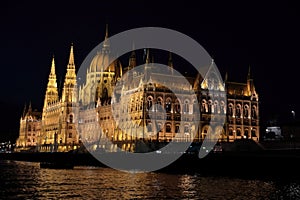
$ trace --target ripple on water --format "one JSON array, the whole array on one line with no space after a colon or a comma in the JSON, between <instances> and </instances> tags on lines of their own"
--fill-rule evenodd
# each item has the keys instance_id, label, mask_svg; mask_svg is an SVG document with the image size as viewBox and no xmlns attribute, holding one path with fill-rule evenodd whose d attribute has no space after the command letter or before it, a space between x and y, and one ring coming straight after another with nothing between
<instances>
[{"instance_id":1,"label":"ripple on water","mask_svg":"<svg viewBox=\"0 0 300 200\"><path fill-rule=\"evenodd\" d=\"M21 162L13 161L0 161L0 180L0 194L2 198L33 199L300 199L300 184L296 181L279 181L243 179L228 177L208 177L197 174L193 175L181 174L171 174L151 172L152 173L127 173L108 168L92 167L77 167L72 170L40 169L38 163Z\"/></svg>"}]
</instances>

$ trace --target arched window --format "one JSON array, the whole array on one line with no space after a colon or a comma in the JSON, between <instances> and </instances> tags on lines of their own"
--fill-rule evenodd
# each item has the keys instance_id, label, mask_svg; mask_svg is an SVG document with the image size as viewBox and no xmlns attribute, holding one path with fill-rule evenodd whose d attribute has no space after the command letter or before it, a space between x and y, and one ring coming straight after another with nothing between
<instances>
[{"instance_id":1,"label":"arched window","mask_svg":"<svg viewBox=\"0 0 300 200\"><path fill-rule=\"evenodd\" d=\"M221 101L220 104L220 112L221 114L225 114L226 110L224 101Z\"/></svg>"},{"instance_id":2,"label":"arched window","mask_svg":"<svg viewBox=\"0 0 300 200\"><path fill-rule=\"evenodd\" d=\"M208 103L208 113L212 113L212 100L209 100Z\"/></svg>"},{"instance_id":3,"label":"arched window","mask_svg":"<svg viewBox=\"0 0 300 200\"><path fill-rule=\"evenodd\" d=\"M236 117L239 118L241 117L241 105L239 104L237 104L236 109Z\"/></svg>"},{"instance_id":4,"label":"arched window","mask_svg":"<svg viewBox=\"0 0 300 200\"><path fill-rule=\"evenodd\" d=\"M236 134L237 136L241 136L241 130L239 129L237 129Z\"/></svg>"},{"instance_id":5,"label":"arched window","mask_svg":"<svg viewBox=\"0 0 300 200\"><path fill-rule=\"evenodd\" d=\"M108 91L106 87L105 87L102 92L102 97L104 102L108 100Z\"/></svg>"},{"instance_id":6,"label":"arched window","mask_svg":"<svg viewBox=\"0 0 300 200\"><path fill-rule=\"evenodd\" d=\"M228 114L229 116L233 116L233 105L230 103L228 106Z\"/></svg>"},{"instance_id":7,"label":"arched window","mask_svg":"<svg viewBox=\"0 0 300 200\"><path fill-rule=\"evenodd\" d=\"M201 108L201 112L203 113L207 113L208 111L207 106L207 102L204 98L202 101Z\"/></svg>"},{"instance_id":8,"label":"arched window","mask_svg":"<svg viewBox=\"0 0 300 200\"><path fill-rule=\"evenodd\" d=\"M31 131L31 125L28 125L28 131Z\"/></svg>"},{"instance_id":9,"label":"arched window","mask_svg":"<svg viewBox=\"0 0 300 200\"><path fill-rule=\"evenodd\" d=\"M147 126L147 130L148 132L152 132L152 124L150 122Z\"/></svg>"},{"instance_id":10,"label":"arched window","mask_svg":"<svg viewBox=\"0 0 300 200\"><path fill-rule=\"evenodd\" d=\"M251 131L251 137L256 137L256 131L257 130L253 129Z\"/></svg>"},{"instance_id":11,"label":"arched window","mask_svg":"<svg viewBox=\"0 0 300 200\"><path fill-rule=\"evenodd\" d=\"M163 107L163 101L161 97L158 97L157 100L157 104L156 108L158 108L155 110L159 111L162 111Z\"/></svg>"},{"instance_id":12,"label":"arched window","mask_svg":"<svg viewBox=\"0 0 300 200\"><path fill-rule=\"evenodd\" d=\"M153 97L152 96L148 96L147 99L147 110L148 110L152 107L153 103Z\"/></svg>"},{"instance_id":13,"label":"arched window","mask_svg":"<svg viewBox=\"0 0 300 200\"><path fill-rule=\"evenodd\" d=\"M249 133L248 129L245 129L244 134L244 135L247 139L249 137Z\"/></svg>"},{"instance_id":14,"label":"arched window","mask_svg":"<svg viewBox=\"0 0 300 200\"><path fill-rule=\"evenodd\" d=\"M244 107L244 117L247 118L248 118L249 114L249 106L246 104Z\"/></svg>"},{"instance_id":15,"label":"arched window","mask_svg":"<svg viewBox=\"0 0 300 200\"><path fill-rule=\"evenodd\" d=\"M185 113L189 113L189 100L185 100L184 103L184 107L183 110L184 108L183 112Z\"/></svg>"},{"instance_id":16,"label":"arched window","mask_svg":"<svg viewBox=\"0 0 300 200\"><path fill-rule=\"evenodd\" d=\"M168 98L166 101L165 108L167 113L170 113L171 111L171 100Z\"/></svg>"},{"instance_id":17,"label":"arched window","mask_svg":"<svg viewBox=\"0 0 300 200\"><path fill-rule=\"evenodd\" d=\"M220 113L218 105L218 101L215 101L214 104L214 113Z\"/></svg>"},{"instance_id":18,"label":"arched window","mask_svg":"<svg viewBox=\"0 0 300 200\"><path fill-rule=\"evenodd\" d=\"M175 126L175 133L179 133L180 131L180 126L181 125L177 124Z\"/></svg>"},{"instance_id":19,"label":"arched window","mask_svg":"<svg viewBox=\"0 0 300 200\"><path fill-rule=\"evenodd\" d=\"M198 103L197 100L194 100L193 103L193 109L192 107L193 111L192 109L192 115L194 113L198 113L199 111Z\"/></svg>"},{"instance_id":20,"label":"arched window","mask_svg":"<svg viewBox=\"0 0 300 200\"><path fill-rule=\"evenodd\" d=\"M170 133L171 131L171 124L167 124L166 127L166 132Z\"/></svg>"},{"instance_id":21,"label":"arched window","mask_svg":"<svg viewBox=\"0 0 300 200\"><path fill-rule=\"evenodd\" d=\"M233 129L231 128L229 128L229 136L233 136Z\"/></svg>"},{"instance_id":22,"label":"arched window","mask_svg":"<svg viewBox=\"0 0 300 200\"><path fill-rule=\"evenodd\" d=\"M256 107L257 106L253 105L251 111L251 115L253 119L257 119L257 114Z\"/></svg>"},{"instance_id":23,"label":"arched window","mask_svg":"<svg viewBox=\"0 0 300 200\"><path fill-rule=\"evenodd\" d=\"M174 110L175 108L175 113L180 113L181 111L181 109L180 104L178 100L175 101Z\"/></svg>"}]
</instances>

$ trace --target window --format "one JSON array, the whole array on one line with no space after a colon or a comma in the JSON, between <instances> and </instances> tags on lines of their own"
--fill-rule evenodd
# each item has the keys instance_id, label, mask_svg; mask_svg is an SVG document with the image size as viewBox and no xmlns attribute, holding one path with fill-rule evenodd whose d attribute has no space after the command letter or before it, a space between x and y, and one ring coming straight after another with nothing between
<instances>
[{"instance_id":1,"label":"window","mask_svg":"<svg viewBox=\"0 0 300 200\"><path fill-rule=\"evenodd\" d=\"M189 133L189 128L190 127L186 126L184 128L184 133Z\"/></svg>"},{"instance_id":2,"label":"window","mask_svg":"<svg viewBox=\"0 0 300 200\"><path fill-rule=\"evenodd\" d=\"M169 113L171 112L171 103L170 99L167 99L165 107L166 108L166 112Z\"/></svg>"},{"instance_id":3,"label":"window","mask_svg":"<svg viewBox=\"0 0 300 200\"><path fill-rule=\"evenodd\" d=\"M201 112L206 113L208 112L207 107L207 103L205 99L202 100L201 108Z\"/></svg>"},{"instance_id":4,"label":"window","mask_svg":"<svg viewBox=\"0 0 300 200\"><path fill-rule=\"evenodd\" d=\"M256 132L254 128L251 132L251 137L256 137Z\"/></svg>"},{"instance_id":5,"label":"window","mask_svg":"<svg viewBox=\"0 0 300 200\"><path fill-rule=\"evenodd\" d=\"M169 132L167 133L171 132L171 124L167 124L166 127L166 132Z\"/></svg>"},{"instance_id":6,"label":"window","mask_svg":"<svg viewBox=\"0 0 300 200\"><path fill-rule=\"evenodd\" d=\"M208 113L212 113L212 101L210 99L208 102Z\"/></svg>"},{"instance_id":7,"label":"window","mask_svg":"<svg viewBox=\"0 0 300 200\"><path fill-rule=\"evenodd\" d=\"M214 113L220 113L219 109L218 108L218 101L215 101L214 104Z\"/></svg>"},{"instance_id":8,"label":"window","mask_svg":"<svg viewBox=\"0 0 300 200\"><path fill-rule=\"evenodd\" d=\"M244 107L244 116L246 119L249 115L249 107L250 106L246 105Z\"/></svg>"},{"instance_id":9,"label":"window","mask_svg":"<svg viewBox=\"0 0 300 200\"><path fill-rule=\"evenodd\" d=\"M236 132L237 136L241 136L241 130L239 129L238 128Z\"/></svg>"},{"instance_id":10,"label":"window","mask_svg":"<svg viewBox=\"0 0 300 200\"><path fill-rule=\"evenodd\" d=\"M69 133L69 138L72 138L72 133Z\"/></svg>"},{"instance_id":11,"label":"window","mask_svg":"<svg viewBox=\"0 0 300 200\"><path fill-rule=\"evenodd\" d=\"M178 133L180 132L180 125L178 124L176 124L175 128L175 132Z\"/></svg>"},{"instance_id":12,"label":"window","mask_svg":"<svg viewBox=\"0 0 300 200\"><path fill-rule=\"evenodd\" d=\"M221 114L225 114L225 105L224 101L221 101L220 104L220 112Z\"/></svg>"},{"instance_id":13,"label":"window","mask_svg":"<svg viewBox=\"0 0 300 200\"><path fill-rule=\"evenodd\" d=\"M244 133L244 137L245 135L247 139L248 137L248 135L249 133L247 128Z\"/></svg>"},{"instance_id":14,"label":"window","mask_svg":"<svg viewBox=\"0 0 300 200\"><path fill-rule=\"evenodd\" d=\"M184 102L184 113L189 113L189 102L190 101L186 100Z\"/></svg>"},{"instance_id":15,"label":"window","mask_svg":"<svg viewBox=\"0 0 300 200\"><path fill-rule=\"evenodd\" d=\"M147 126L147 130L148 132L152 132L152 124L150 122Z\"/></svg>"},{"instance_id":16,"label":"window","mask_svg":"<svg viewBox=\"0 0 300 200\"><path fill-rule=\"evenodd\" d=\"M157 100L157 107L156 105L157 111L162 111L163 107L162 101L163 102L161 97L158 97Z\"/></svg>"},{"instance_id":17,"label":"window","mask_svg":"<svg viewBox=\"0 0 300 200\"><path fill-rule=\"evenodd\" d=\"M148 96L147 101L147 110L148 110L152 107L153 103L153 99L152 96Z\"/></svg>"},{"instance_id":18,"label":"window","mask_svg":"<svg viewBox=\"0 0 300 200\"><path fill-rule=\"evenodd\" d=\"M239 103L236 107L236 117L239 118L241 117L241 106Z\"/></svg>"},{"instance_id":19,"label":"window","mask_svg":"<svg viewBox=\"0 0 300 200\"><path fill-rule=\"evenodd\" d=\"M233 106L234 105L230 104L228 106L228 112L229 116L233 116Z\"/></svg>"},{"instance_id":20,"label":"window","mask_svg":"<svg viewBox=\"0 0 300 200\"><path fill-rule=\"evenodd\" d=\"M69 122L72 123L73 123L73 115L70 115L69 118Z\"/></svg>"},{"instance_id":21,"label":"window","mask_svg":"<svg viewBox=\"0 0 300 200\"><path fill-rule=\"evenodd\" d=\"M253 119L257 119L256 107L257 106L253 105L251 110L251 114Z\"/></svg>"},{"instance_id":22,"label":"window","mask_svg":"<svg viewBox=\"0 0 300 200\"><path fill-rule=\"evenodd\" d=\"M229 129L229 136L233 136L233 129Z\"/></svg>"},{"instance_id":23,"label":"window","mask_svg":"<svg viewBox=\"0 0 300 200\"><path fill-rule=\"evenodd\" d=\"M178 100L177 99L174 106L175 110L175 113L180 113L181 109L180 104Z\"/></svg>"}]
</instances>

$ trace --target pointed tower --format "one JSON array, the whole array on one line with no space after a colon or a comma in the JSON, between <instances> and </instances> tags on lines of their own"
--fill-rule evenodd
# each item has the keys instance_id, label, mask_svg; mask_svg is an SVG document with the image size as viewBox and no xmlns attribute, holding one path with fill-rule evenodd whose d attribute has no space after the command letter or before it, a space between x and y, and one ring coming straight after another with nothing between
<instances>
[{"instance_id":1,"label":"pointed tower","mask_svg":"<svg viewBox=\"0 0 300 200\"><path fill-rule=\"evenodd\" d=\"M66 72L64 84L62 96L62 102L77 102L77 85L76 78L75 65L74 58L73 45L72 43L71 47L68 65L67 66L67 72Z\"/></svg>"},{"instance_id":2,"label":"pointed tower","mask_svg":"<svg viewBox=\"0 0 300 200\"><path fill-rule=\"evenodd\" d=\"M251 69L250 65L249 65L247 77L247 85L248 95L250 96L251 95L253 91L253 86L254 88L253 84L253 80L251 76Z\"/></svg>"},{"instance_id":3,"label":"pointed tower","mask_svg":"<svg viewBox=\"0 0 300 200\"><path fill-rule=\"evenodd\" d=\"M26 103L25 103L22 116L21 115L21 119L25 117L27 108Z\"/></svg>"},{"instance_id":4,"label":"pointed tower","mask_svg":"<svg viewBox=\"0 0 300 200\"><path fill-rule=\"evenodd\" d=\"M171 73L173 76L173 71L174 73L173 68L172 53L170 52L169 52L168 65L169 68L171 68Z\"/></svg>"},{"instance_id":5,"label":"pointed tower","mask_svg":"<svg viewBox=\"0 0 300 200\"><path fill-rule=\"evenodd\" d=\"M106 24L105 38L103 44L102 53L108 53L109 51L110 43L108 35L108 24Z\"/></svg>"},{"instance_id":6,"label":"pointed tower","mask_svg":"<svg viewBox=\"0 0 300 200\"><path fill-rule=\"evenodd\" d=\"M30 113L31 115L32 111L31 100L29 104L28 113Z\"/></svg>"},{"instance_id":7,"label":"pointed tower","mask_svg":"<svg viewBox=\"0 0 300 200\"><path fill-rule=\"evenodd\" d=\"M76 130L75 124L77 123L78 115L77 90L77 85L75 69L74 55L73 48L73 43L71 46L69 60L67 67L67 72L66 72L61 101L60 121L61 123L59 129L58 136L57 134L57 139L60 138L61 143L65 143L67 144L72 143L77 144L79 140L79 137Z\"/></svg>"},{"instance_id":8,"label":"pointed tower","mask_svg":"<svg viewBox=\"0 0 300 200\"><path fill-rule=\"evenodd\" d=\"M53 55L52 61L50 74L49 75L47 87L44 102L44 108L46 108L49 103L52 103L58 101L59 97L58 95L57 82L55 71L55 64L54 57Z\"/></svg>"},{"instance_id":9,"label":"pointed tower","mask_svg":"<svg viewBox=\"0 0 300 200\"><path fill-rule=\"evenodd\" d=\"M149 73L149 68L151 68L150 61L149 53L149 49L147 49L146 58L144 68L145 69L144 72L145 70L144 74L145 72L144 76L144 80L147 82L149 79L150 74Z\"/></svg>"}]
</instances>

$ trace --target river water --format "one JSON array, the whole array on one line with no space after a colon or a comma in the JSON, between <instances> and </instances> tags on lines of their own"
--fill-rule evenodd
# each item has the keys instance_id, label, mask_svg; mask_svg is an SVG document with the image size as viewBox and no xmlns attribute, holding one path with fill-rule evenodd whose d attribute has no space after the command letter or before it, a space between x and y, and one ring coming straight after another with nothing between
<instances>
[{"instance_id":1,"label":"river water","mask_svg":"<svg viewBox=\"0 0 300 200\"><path fill-rule=\"evenodd\" d=\"M40 169L39 163L15 161L0 161L0 199L102 199L232 199L300 199L300 182L296 180L292 181L282 180L266 180L250 179L231 177L202 176L199 174L173 174L153 172L149 173L131 173L123 172L108 168L94 167L76 167L70 170L58 169Z\"/></svg>"}]
</instances>

